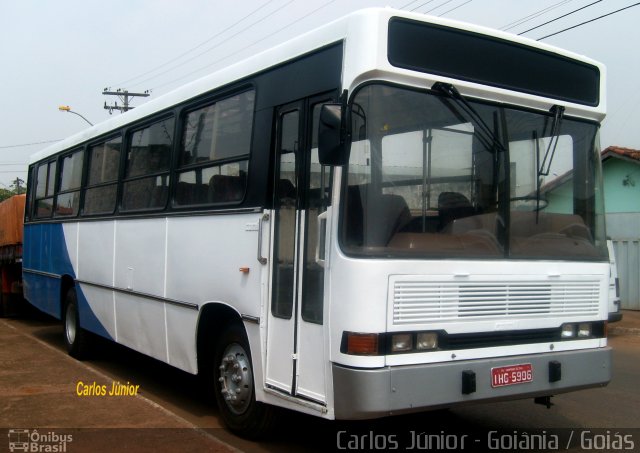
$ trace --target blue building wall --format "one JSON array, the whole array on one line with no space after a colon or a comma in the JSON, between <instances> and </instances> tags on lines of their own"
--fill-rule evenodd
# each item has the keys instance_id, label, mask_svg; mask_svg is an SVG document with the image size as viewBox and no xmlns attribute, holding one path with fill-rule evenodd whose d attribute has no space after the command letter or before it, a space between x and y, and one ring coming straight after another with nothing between
<instances>
[{"instance_id":1,"label":"blue building wall","mask_svg":"<svg viewBox=\"0 0 640 453\"><path fill-rule=\"evenodd\" d=\"M640 163L614 158L609 158L603 162L605 205L607 213L635 213L640 214Z\"/></svg>"},{"instance_id":2,"label":"blue building wall","mask_svg":"<svg viewBox=\"0 0 640 453\"><path fill-rule=\"evenodd\" d=\"M621 305L623 309L640 310L640 162L620 158L610 157L603 162L607 232L613 243L615 251L620 288Z\"/></svg>"}]
</instances>

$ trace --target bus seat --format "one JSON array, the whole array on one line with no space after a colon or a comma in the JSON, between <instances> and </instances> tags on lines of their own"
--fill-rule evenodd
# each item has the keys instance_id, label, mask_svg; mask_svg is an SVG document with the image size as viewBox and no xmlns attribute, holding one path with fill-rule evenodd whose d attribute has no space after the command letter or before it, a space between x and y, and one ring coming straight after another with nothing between
<instances>
[{"instance_id":1,"label":"bus seat","mask_svg":"<svg viewBox=\"0 0 640 453\"><path fill-rule=\"evenodd\" d=\"M346 204L344 211L346 218L345 230L346 232L346 241L348 245L355 246L363 246L363 228L364 222L362 198L363 199L362 193L366 193L366 186L360 185L349 185L347 189Z\"/></svg>"},{"instance_id":2,"label":"bus seat","mask_svg":"<svg viewBox=\"0 0 640 453\"><path fill-rule=\"evenodd\" d=\"M185 205L183 206L192 205L203 204L207 202L207 194L208 186L203 184L188 183L188 182L181 181L177 183L176 192L176 205Z\"/></svg>"},{"instance_id":3,"label":"bus seat","mask_svg":"<svg viewBox=\"0 0 640 453\"><path fill-rule=\"evenodd\" d=\"M237 176L223 175L213 175L209 181L208 196L209 201L214 203L227 202L232 202L241 200L244 194L244 190L246 185L246 179L245 175L242 171L241 174Z\"/></svg>"},{"instance_id":4,"label":"bus seat","mask_svg":"<svg viewBox=\"0 0 640 453\"><path fill-rule=\"evenodd\" d=\"M280 206L295 206L296 194L296 189L292 181L288 179L280 179L278 182L277 195Z\"/></svg>"},{"instance_id":5,"label":"bus seat","mask_svg":"<svg viewBox=\"0 0 640 453\"><path fill-rule=\"evenodd\" d=\"M280 199L285 198L291 198L295 199L296 195L296 190L293 182L288 179L280 179L279 182L278 195Z\"/></svg>"},{"instance_id":6,"label":"bus seat","mask_svg":"<svg viewBox=\"0 0 640 453\"><path fill-rule=\"evenodd\" d=\"M456 219L468 217L474 214L474 209L471 203L464 194L456 192L441 192L438 197L438 208L440 220L440 228L441 230Z\"/></svg>"},{"instance_id":7,"label":"bus seat","mask_svg":"<svg viewBox=\"0 0 640 453\"><path fill-rule=\"evenodd\" d=\"M368 222L367 233L367 245L372 246L386 246L395 234L400 231L411 222L412 217L406 201L403 196L392 194L383 194L378 196L373 200L369 198L369 205L367 211L366 221Z\"/></svg>"},{"instance_id":8,"label":"bus seat","mask_svg":"<svg viewBox=\"0 0 640 453\"><path fill-rule=\"evenodd\" d=\"M350 185L347 190L346 222L347 220L346 239L348 244L354 246L378 247L387 245L395 233L399 232L413 220L406 201L403 196L392 194L381 194L372 192L369 184L362 185Z\"/></svg>"},{"instance_id":9,"label":"bus seat","mask_svg":"<svg viewBox=\"0 0 640 453\"><path fill-rule=\"evenodd\" d=\"M164 207L167 201L169 190L168 186L156 186L152 189L151 199L149 207L155 208Z\"/></svg>"},{"instance_id":10,"label":"bus seat","mask_svg":"<svg viewBox=\"0 0 640 453\"><path fill-rule=\"evenodd\" d=\"M141 210L148 209L151 205L152 192L155 184L154 180L150 178L144 178L125 183L122 203L125 210Z\"/></svg>"}]
</instances>

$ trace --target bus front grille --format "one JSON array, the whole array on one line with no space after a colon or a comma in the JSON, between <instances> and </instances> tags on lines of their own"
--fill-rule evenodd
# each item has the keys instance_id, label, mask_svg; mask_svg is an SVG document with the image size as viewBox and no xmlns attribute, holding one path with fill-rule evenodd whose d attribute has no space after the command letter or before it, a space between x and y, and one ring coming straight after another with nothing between
<instances>
[{"instance_id":1,"label":"bus front grille","mask_svg":"<svg viewBox=\"0 0 640 453\"><path fill-rule=\"evenodd\" d=\"M393 325L401 325L432 322L442 322L454 320L530 318L595 316L599 313L600 282L596 280L564 280L555 282L525 281L500 282L496 281L452 282L440 281L396 280L392 282L393 306Z\"/></svg>"}]
</instances>

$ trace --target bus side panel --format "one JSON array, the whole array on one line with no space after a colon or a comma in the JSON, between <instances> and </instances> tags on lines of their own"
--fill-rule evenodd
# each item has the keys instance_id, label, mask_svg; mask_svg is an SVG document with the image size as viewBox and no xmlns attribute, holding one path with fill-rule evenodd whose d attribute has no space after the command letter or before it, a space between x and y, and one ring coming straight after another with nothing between
<instances>
[{"instance_id":1,"label":"bus side panel","mask_svg":"<svg viewBox=\"0 0 640 453\"><path fill-rule=\"evenodd\" d=\"M24 295L26 300L41 311L59 319L61 318L61 309L59 301L60 296L60 279L47 276L28 273L23 274Z\"/></svg>"},{"instance_id":2,"label":"bus side panel","mask_svg":"<svg viewBox=\"0 0 640 453\"><path fill-rule=\"evenodd\" d=\"M167 220L163 218L150 218L146 219L117 221L115 227L114 278L114 287L120 290L132 291L138 294L154 296L159 299L141 297L117 292L115 296L115 311L118 342L163 361L168 362L164 303L162 299L165 295L165 280L166 234Z\"/></svg>"},{"instance_id":3,"label":"bus side panel","mask_svg":"<svg viewBox=\"0 0 640 453\"><path fill-rule=\"evenodd\" d=\"M75 276L73 270L67 249L63 225L59 224L40 224L26 225L24 229L25 241L23 259L25 298L38 309L59 319L61 315L60 299L61 283L61 275Z\"/></svg>"},{"instance_id":4,"label":"bus side panel","mask_svg":"<svg viewBox=\"0 0 640 453\"><path fill-rule=\"evenodd\" d=\"M169 218L168 230L167 277L167 298L174 300L200 304L207 302L220 302L233 306L239 313L260 317L260 278L263 267L257 260L258 221L260 214L251 213ZM241 268L248 268L248 272L243 272Z\"/></svg>"},{"instance_id":5,"label":"bus side panel","mask_svg":"<svg viewBox=\"0 0 640 453\"><path fill-rule=\"evenodd\" d=\"M168 363L185 371L195 374L198 372L197 361L195 353L197 349L196 342L196 336L199 311L196 310L169 304L165 304L165 310L167 330L167 339Z\"/></svg>"},{"instance_id":6,"label":"bus side panel","mask_svg":"<svg viewBox=\"0 0 640 453\"><path fill-rule=\"evenodd\" d=\"M109 287L113 287L114 279L114 234L116 226L116 222L112 220L106 221L84 222L79 227L78 250L77 279L83 282Z\"/></svg>"},{"instance_id":7,"label":"bus side panel","mask_svg":"<svg viewBox=\"0 0 640 453\"><path fill-rule=\"evenodd\" d=\"M107 289L113 286L113 266L115 221L98 221L96 222L84 222L77 225L77 238L73 238L77 245L77 256L75 268L75 274L79 282L77 290L80 321L82 327L101 336L112 340L116 338L116 333L113 295L111 290ZM70 230L67 237L70 242L73 236Z\"/></svg>"},{"instance_id":8,"label":"bus side panel","mask_svg":"<svg viewBox=\"0 0 640 453\"><path fill-rule=\"evenodd\" d=\"M118 292L115 297L117 332L117 342L162 361L168 362L167 351L164 303L150 299Z\"/></svg>"},{"instance_id":9,"label":"bus side panel","mask_svg":"<svg viewBox=\"0 0 640 453\"><path fill-rule=\"evenodd\" d=\"M164 297L165 276L166 226L168 220L164 218L156 219L126 220L117 222L115 234L115 250L114 287L160 297Z\"/></svg>"},{"instance_id":10,"label":"bus side panel","mask_svg":"<svg viewBox=\"0 0 640 453\"><path fill-rule=\"evenodd\" d=\"M103 337L114 341L116 337L116 332L114 316L114 298L113 291L88 285L78 284L76 287L80 323L83 328Z\"/></svg>"},{"instance_id":11,"label":"bus side panel","mask_svg":"<svg viewBox=\"0 0 640 453\"><path fill-rule=\"evenodd\" d=\"M113 312L113 297L109 291L97 287L76 283L76 291L80 321L80 325L85 329L111 340L115 339L115 329ZM79 236L81 228L85 228L87 224L73 223L64 223L63 227L67 254L70 260L71 270L67 274L74 278L78 275L79 267L78 259L79 255L78 247L79 243ZM63 302L66 295L62 294Z\"/></svg>"},{"instance_id":12,"label":"bus side panel","mask_svg":"<svg viewBox=\"0 0 640 453\"><path fill-rule=\"evenodd\" d=\"M168 222L167 241L167 282L166 297L173 300L197 304L200 310L205 303L221 303L232 307L239 313L257 318L261 317L261 276L266 267L257 261L258 227L260 214L256 213L228 214L170 218ZM199 311L188 307L166 305L166 311L169 363L194 373L197 369L195 352L196 348L197 323ZM207 332L212 341L222 332ZM254 358L260 357L260 351L254 351ZM254 360L254 368L260 365L260 360Z\"/></svg>"}]
</instances>

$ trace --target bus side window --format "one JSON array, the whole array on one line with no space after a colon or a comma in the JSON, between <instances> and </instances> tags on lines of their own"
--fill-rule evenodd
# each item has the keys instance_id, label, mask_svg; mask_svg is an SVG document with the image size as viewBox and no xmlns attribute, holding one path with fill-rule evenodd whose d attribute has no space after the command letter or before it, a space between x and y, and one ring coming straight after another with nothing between
<instances>
[{"instance_id":1,"label":"bus side window","mask_svg":"<svg viewBox=\"0 0 640 453\"><path fill-rule=\"evenodd\" d=\"M56 169L56 160L43 163L38 166L36 188L36 209L35 218L46 218L51 217L53 210L53 200Z\"/></svg>"},{"instance_id":2,"label":"bus side window","mask_svg":"<svg viewBox=\"0 0 640 453\"><path fill-rule=\"evenodd\" d=\"M84 155L84 151L80 150L64 156L61 160L60 171L60 183L59 191L56 198L55 217L69 216L74 216L78 214L80 206L80 189L82 181L82 174Z\"/></svg>"},{"instance_id":3,"label":"bus side window","mask_svg":"<svg viewBox=\"0 0 640 453\"><path fill-rule=\"evenodd\" d=\"M134 132L129 139L129 147L123 188L122 211L161 209L165 207L168 198L169 176L169 168L173 143L174 119L169 118L155 123L148 127Z\"/></svg>"},{"instance_id":4,"label":"bus side window","mask_svg":"<svg viewBox=\"0 0 640 453\"><path fill-rule=\"evenodd\" d=\"M255 91L246 91L188 112L184 115L178 165L178 181L172 205L180 207L204 205L237 203L243 200L247 184L247 176L253 121Z\"/></svg>"},{"instance_id":5,"label":"bus side window","mask_svg":"<svg viewBox=\"0 0 640 453\"><path fill-rule=\"evenodd\" d=\"M83 214L91 215L94 214L110 214L114 212L116 201L118 172L119 168L121 147L122 141L121 137L117 137L89 148L89 165L87 182L83 210Z\"/></svg>"}]
</instances>

